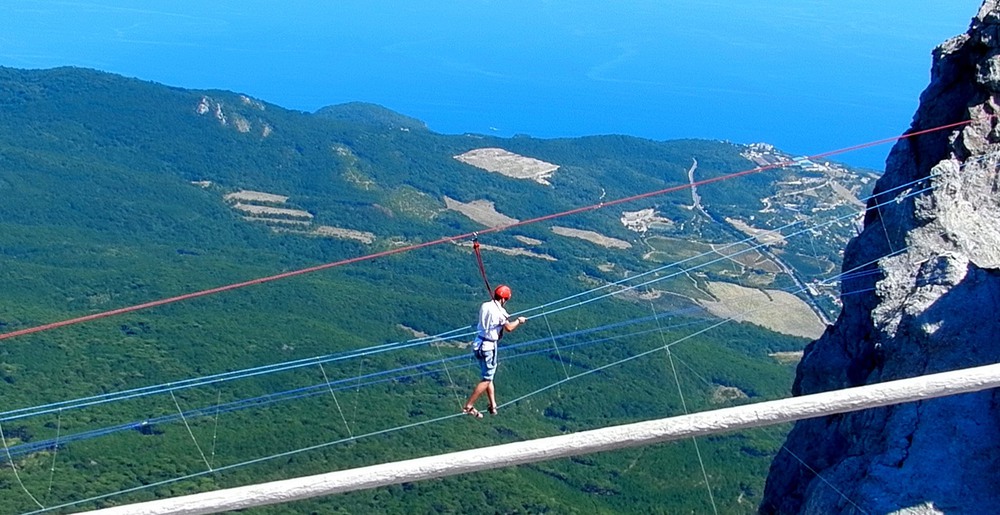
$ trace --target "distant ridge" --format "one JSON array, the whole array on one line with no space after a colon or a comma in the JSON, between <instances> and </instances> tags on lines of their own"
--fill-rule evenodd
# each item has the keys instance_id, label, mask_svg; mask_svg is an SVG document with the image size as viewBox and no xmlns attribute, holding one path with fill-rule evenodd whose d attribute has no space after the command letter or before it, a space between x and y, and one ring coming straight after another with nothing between
<instances>
[{"instance_id":1,"label":"distant ridge","mask_svg":"<svg viewBox=\"0 0 1000 515\"><path fill-rule=\"evenodd\" d=\"M321 117L358 123L366 125L392 129L396 128L412 130L428 130L425 123L417 119L406 116L376 104L361 102L350 102L325 107L318 110L314 114Z\"/></svg>"}]
</instances>

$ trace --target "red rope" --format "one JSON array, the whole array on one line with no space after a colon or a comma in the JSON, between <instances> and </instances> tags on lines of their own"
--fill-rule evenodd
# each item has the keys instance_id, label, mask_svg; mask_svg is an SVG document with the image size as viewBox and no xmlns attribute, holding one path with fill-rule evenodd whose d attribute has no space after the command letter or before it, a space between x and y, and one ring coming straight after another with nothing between
<instances>
[{"instance_id":1,"label":"red rope","mask_svg":"<svg viewBox=\"0 0 1000 515\"><path fill-rule=\"evenodd\" d=\"M488 281L487 276L482 258L480 251L480 245L477 238L474 237L473 242L473 248L482 277L488 293L492 298L492 289Z\"/></svg>"},{"instance_id":2,"label":"red rope","mask_svg":"<svg viewBox=\"0 0 1000 515\"><path fill-rule=\"evenodd\" d=\"M517 227L591 211L610 206L661 195L697 186L718 182L789 165L794 162L781 162L704 180L604 202L473 232L442 238L435 240L342 260L275 275L190 293L113 310L0 334L0 340L36 333L70 325L164 305L296 276L354 263L378 258L451 242L463 240L483 234L495 233ZM810 160L831 156L925 134L970 124L973 120L966 120L936 127L813 155L805 157ZM478 246L473 243L484 279L486 281L485 271L478 253Z\"/></svg>"}]
</instances>

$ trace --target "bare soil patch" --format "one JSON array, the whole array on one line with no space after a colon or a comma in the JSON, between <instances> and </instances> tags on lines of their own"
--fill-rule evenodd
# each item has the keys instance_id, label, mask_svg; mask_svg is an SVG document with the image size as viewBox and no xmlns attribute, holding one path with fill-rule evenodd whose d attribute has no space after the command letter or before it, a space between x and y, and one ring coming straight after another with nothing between
<instances>
[{"instance_id":1,"label":"bare soil patch","mask_svg":"<svg viewBox=\"0 0 1000 515\"><path fill-rule=\"evenodd\" d=\"M445 196L444 199L447 209L459 212L474 221L488 227L499 227L513 224L519 221L514 218L508 217L496 211L494 203L490 201L482 200L477 200L467 203L463 203Z\"/></svg>"},{"instance_id":2,"label":"bare soil patch","mask_svg":"<svg viewBox=\"0 0 1000 515\"><path fill-rule=\"evenodd\" d=\"M257 216L283 217L296 218L312 219L313 215L306 211L291 209L240 203L236 203L232 208Z\"/></svg>"},{"instance_id":3,"label":"bare soil patch","mask_svg":"<svg viewBox=\"0 0 1000 515\"><path fill-rule=\"evenodd\" d=\"M627 249L632 247L631 243L623 240L605 236L599 233L593 231L581 230L557 226L553 226L552 231L559 235L581 239L609 248Z\"/></svg>"},{"instance_id":4,"label":"bare soil patch","mask_svg":"<svg viewBox=\"0 0 1000 515\"><path fill-rule=\"evenodd\" d=\"M750 397L747 394L738 388L725 386L717 386L713 391L711 401L714 404L719 404L726 403L738 400L748 399Z\"/></svg>"},{"instance_id":5,"label":"bare soil patch","mask_svg":"<svg viewBox=\"0 0 1000 515\"><path fill-rule=\"evenodd\" d=\"M224 196L225 201L244 202L263 202L279 204L285 203L290 197L263 192L248 190L242 190L237 192L231 193Z\"/></svg>"},{"instance_id":6,"label":"bare soil patch","mask_svg":"<svg viewBox=\"0 0 1000 515\"><path fill-rule=\"evenodd\" d=\"M769 356L773 358L780 364L792 364L797 363L802 360L803 355L803 351L792 351L790 352L778 352L770 353Z\"/></svg>"},{"instance_id":7,"label":"bare soil patch","mask_svg":"<svg viewBox=\"0 0 1000 515\"><path fill-rule=\"evenodd\" d=\"M518 179L529 179L544 185L550 185L548 180L560 166L521 155L499 148L483 148L471 150L453 157L462 162L490 172L499 173L506 176Z\"/></svg>"},{"instance_id":8,"label":"bare soil patch","mask_svg":"<svg viewBox=\"0 0 1000 515\"><path fill-rule=\"evenodd\" d=\"M471 343L452 340L448 340L431 343L431 346L440 347L446 347L465 348L470 347ZM413 335L416 338L425 338L429 336L428 334L423 332L401 324L397 324L398 328Z\"/></svg>"},{"instance_id":9,"label":"bare soil patch","mask_svg":"<svg viewBox=\"0 0 1000 515\"><path fill-rule=\"evenodd\" d=\"M764 290L748 288L729 283L719 282L708 282L706 286L710 294L720 300L716 301L701 301L697 302L715 316L753 323L779 333L814 339L821 336L826 326L805 302L792 294L778 290Z\"/></svg>"},{"instance_id":10,"label":"bare soil patch","mask_svg":"<svg viewBox=\"0 0 1000 515\"><path fill-rule=\"evenodd\" d=\"M376 238L374 233L354 230L327 226L320 226L315 228L313 232L317 235L327 237L331 237L343 239L351 239L359 241L366 244L370 244L374 242Z\"/></svg>"},{"instance_id":11,"label":"bare soil patch","mask_svg":"<svg viewBox=\"0 0 1000 515\"><path fill-rule=\"evenodd\" d=\"M536 239L520 235L515 235L514 238L523 243L527 245L536 246L545 243L541 240Z\"/></svg>"},{"instance_id":12,"label":"bare soil patch","mask_svg":"<svg viewBox=\"0 0 1000 515\"><path fill-rule=\"evenodd\" d=\"M782 269L772 260L768 256L756 249L749 249L749 246L741 244L734 246L729 244L725 245L720 245L710 244L711 249L718 254L738 264L742 267L748 269L756 270L770 274L777 274L782 272Z\"/></svg>"},{"instance_id":13,"label":"bare soil patch","mask_svg":"<svg viewBox=\"0 0 1000 515\"><path fill-rule=\"evenodd\" d=\"M557 259L551 255L535 252L531 250L517 247L509 248L480 244L480 249L485 252L497 252L507 255L528 257L550 261L557 261ZM473 244L472 242L457 242L457 246L472 248Z\"/></svg>"},{"instance_id":14,"label":"bare soil patch","mask_svg":"<svg viewBox=\"0 0 1000 515\"><path fill-rule=\"evenodd\" d=\"M833 191L839 196L848 202L858 207L862 208L866 207L866 204L856 197L852 191L835 181L831 181L830 185Z\"/></svg>"},{"instance_id":15,"label":"bare soil patch","mask_svg":"<svg viewBox=\"0 0 1000 515\"><path fill-rule=\"evenodd\" d=\"M780 233L775 231L759 229L755 228L744 222L736 219L726 218L726 221L745 234L752 237L761 244L780 246L787 244L784 238Z\"/></svg>"},{"instance_id":16,"label":"bare soil patch","mask_svg":"<svg viewBox=\"0 0 1000 515\"><path fill-rule=\"evenodd\" d=\"M249 222L253 222L262 223L273 226L307 226L311 224L311 221L303 220L297 220L278 218L258 217L250 216L246 216L242 218Z\"/></svg>"}]
</instances>

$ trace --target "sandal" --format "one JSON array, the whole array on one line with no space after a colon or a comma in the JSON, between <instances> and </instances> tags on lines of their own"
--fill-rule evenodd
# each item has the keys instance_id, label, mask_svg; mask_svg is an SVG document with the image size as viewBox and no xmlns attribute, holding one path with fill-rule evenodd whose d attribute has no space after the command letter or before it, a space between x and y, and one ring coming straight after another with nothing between
<instances>
[{"instance_id":1,"label":"sandal","mask_svg":"<svg viewBox=\"0 0 1000 515\"><path fill-rule=\"evenodd\" d=\"M462 411L465 414L470 415L478 419L483 417L482 413L479 412L475 407L471 406L465 406Z\"/></svg>"},{"instance_id":2,"label":"sandal","mask_svg":"<svg viewBox=\"0 0 1000 515\"><path fill-rule=\"evenodd\" d=\"M497 411L497 406L494 406L492 405L488 407L488 412L492 415L497 415L498 409Z\"/></svg>"}]
</instances>

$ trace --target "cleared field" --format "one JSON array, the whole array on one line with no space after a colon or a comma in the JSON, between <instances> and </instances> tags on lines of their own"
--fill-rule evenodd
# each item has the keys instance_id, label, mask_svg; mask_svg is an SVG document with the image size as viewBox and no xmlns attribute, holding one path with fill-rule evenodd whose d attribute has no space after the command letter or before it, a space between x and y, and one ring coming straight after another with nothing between
<instances>
[{"instance_id":1,"label":"cleared field","mask_svg":"<svg viewBox=\"0 0 1000 515\"><path fill-rule=\"evenodd\" d=\"M678 261L691 258L699 255L713 252L713 247L707 244L663 236L655 236L646 239L647 245L651 248L652 252L646 255L646 259L649 259L664 263Z\"/></svg>"},{"instance_id":2,"label":"cleared field","mask_svg":"<svg viewBox=\"0 0 1000 515\"><path fill-rule=\"evenodd\" d=\"M775 359L778 363L785 364L793 364L797 363L802 360L803 355L803 351L794 351L790 352L775 352L768 355Z\"/></svg>"},{"instance_id":3,"label":"cleared field","mask_svg":"<svg viewBox=\"0 0 1000 515\"><path fill-rule=\"evenodd\" d=\"M506 176L518 179L529 179L544 185L550 185L548 180L560 166L520 155L500 148L483 148L471 150L453 157L462 162L490 172L499 173Z\"/></svg>"},{"instance_id":4,"label":"cleared field","mask_svg":"<svg viewBox=\"0 0 1000 515\"><path fill-rule=\"evenodd\" d=\"M529 245L535 246L540 245L545 242L541 240L536 239L520 235L515 235L514 238L523 243Z\"/></svg>"},{"instance_id":5,"label":"cleared field","mask_svg":"<svg viewBox=\"0 0 1000 515\"><path fill-rule=\"evenodd\" d=\"M240 201L274 203L281 204L287 201L288 197L280 195L263 192L248 190L243 190L225 195L224 198L227 201L242 202Z\"/></svg>"},{"instance_id":6,"label":"cleared field","mask_svg":"<svg viewBox=\"0 0 1000 515\"><path fill-rule=\"evenodd\" d=\"M775 231L759 229L752 227L741 220L726 218L726 221L745 234L754 238L760 243L768 245L775 245L780 246L786 244L784 236Z\"/></svg>"},{"instance_id":7,"label":"cleared field","mask_svg":"<svg viewBox=\"0 0 1000 515\"><path fill-rule=\"evenodd\" d=\"M306 211L293 209L281 208L240 203L236 203L233 208L240 211L248 213L255 216L261 216L284 217L297 218L312 219L313 215Z\"/></svg>"},{"instance_id":8,"label":"cleared field","mask_svg":"<svg viewBox=\"0 0 1000 515\"><path fill-rule=\"evenodd\" d=\"M738 388L725 386L716 386L712 393L711 400L712 404L722 404L750 398L747 394Z\"/></svg>"},{"instance_id":9,"label":"cleared field","mask_svg":"<svg viewBox=\"0 0 1000 515\"><path fill-rule=\"evenodd\" d=\"M469 342L454 340L448 340L444 341L436 341L429 343L433 347L469 348L472 344ZM402 324L397 324L396 327L410 334L415 338L426 338L430 335Z\"/></svg>"},{"instance_id":10,"label":"cleared field","mask_svg":"<svg viewBox=\"0 0 1000 515\"><path fill-rule=\"evenodd\" d=\"M463 203L445 196L444 199L447 209L455 211L460 213L480 224L489 227L498 227L518 223L517 219L506 216L496 211L494 203L490 201L481 200L477 200L467 203Z\"/></svg>"},{"instance_id":11,"label":"cleared field","mask_svg":"<svg viewBox=\"0 0 1000 515\"><path fill-rule=\"evenodd\" d=\"M783 291L747 288L734 284L719 282L708 282L707 289L719 301L702 301L698 303L711 313L719 317L752 323L780 333L814 339L821 336L826 326L805 302L791 294Z\"/></svg>"},{"instance_id":12,"label":"cleared field","mask_svg":"<svg viewBox=\"0 0 1000 515\"><path fill-rule=\"evenodd\" d=\"M581 230L557 226L551 228L554 233L563 236L581 239L609 248L627 249L632 247L631 243L616 238L608 237L593 231Z\"/></svg>"},{"instance_id":13,"label":"cleared field","mask_svg":"<svg viewBox=\"0 0 1000 515\"><path fill-rule=\"evenodd\" d=\"M658 280L655 285L639 290L627 290L620 293L621 298L631 300L646 302L650 300L669 300L671 304L687 306L700 305L701 301L717 300L702 288L705 282L702 278L687 274L681 274Z\"/></svg>"},{"instance_id":14,"label":"cleared field","mask_svg":"<svg viewBox=\"0 0 1000 515\"><path fill-rule=\"evenodd\" d=\"M721 257L725 257L730 260L737 263L746 268L766 273L775 274L783 272L781 268L765 254L756 249L752 248L746 244L741 243L733 245L711 245L712 249Z\"/></svg>"},{"instance_id":15,"label":"cleared field","mask_svg":"<svg viewBox=\"0 0 1000 515\"><path fill-rule=\"evenodd\" d=\"M278 218L258 217L250 216L246 216L242 218L249 222L261 223L269 225L273 227L293 226L298 227L311 225L311 221L307 220L297 220Z\"/></svg>"},{"instance_id":16,"label":"cleared field","mask_svg":"<svg viewBox=\"0 0 1000 515\"><path fill-rule=\"evenodd\" d=\"M314 229L314 233L319 236L332 237L343 239L351 239L359 241L366 244L370 244L374 242L376 238L375 234L368 232L340 228L328 226L319 226Z\"/></svg>"},{"instance_id":17,"label":"cleared field","mask_svg":"<svg viewBox=\"0 0 1000 515\"><path fill-rule=\"evenodd\" d=\"M649 238L645 241L652 250L643 256L646 260L661 263L678 263L679 268L688 269L697 268L703 272L710 272L721 276L730 277L757 286L767 286L773 283L776 275L782 273L782 269L766 255L744 243L721 245L706 244L673 238L656 236Z\"/></svg>"},{"instance_id":18,"label":"cleared field","mask_svg":"<svg viewBox=\"0 0 1000 515\"><path fill-rule=\"evenodd\" d=\"M842 198L851 204L859 208L865 208L866 204L859 199L857 197L852 191L835 181L831 181L830 185L833 191Z\"/></svg>"},{"instance_id":19,"label":"cleared field","mask_svg":"<svg viewBox=\"0 0 1000 515\"><path fill-rule=\"evenodd\" d=\"M503 247L481 244L480 247L483 251L495 252L513 256L521 256L550 261L557 261L557 259L551 255L540 253L527 249L516 247ZM473 242L459 242L454 244L459 246L473 248Z\"/></svg>"}]
</instances>

